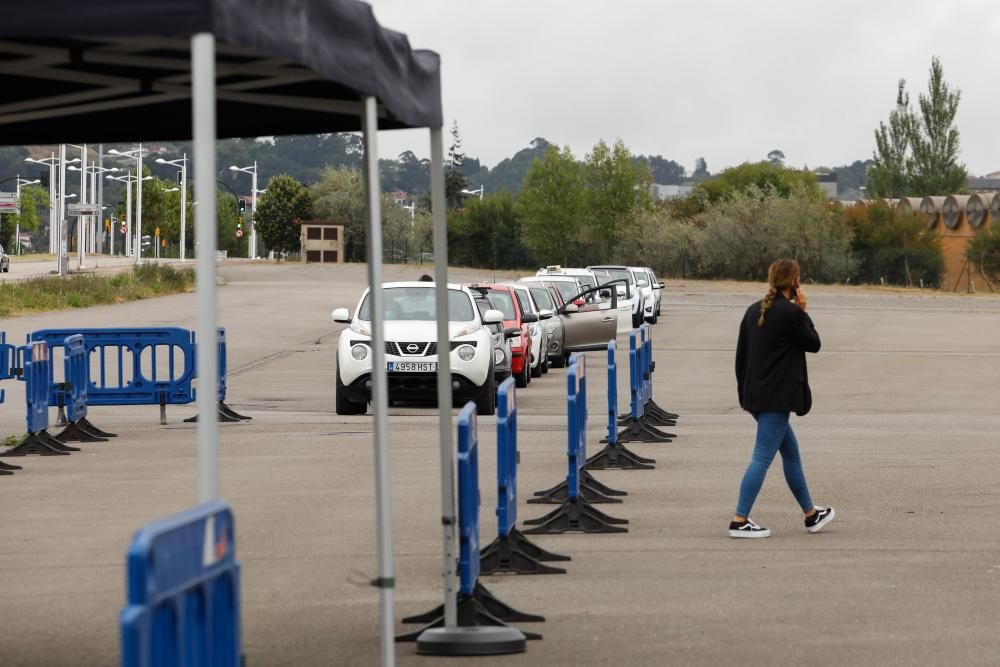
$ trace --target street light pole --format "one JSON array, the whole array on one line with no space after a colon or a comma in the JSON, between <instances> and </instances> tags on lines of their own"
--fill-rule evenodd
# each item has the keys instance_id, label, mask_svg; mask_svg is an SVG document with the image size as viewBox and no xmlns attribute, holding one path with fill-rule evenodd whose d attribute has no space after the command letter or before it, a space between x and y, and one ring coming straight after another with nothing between
<instances>
[{"instance_id":1,"label":"street light pole","mask_svg":"<svg viewBox=\"0 0 1000 667\"><path fill-rule=\"evenodd\" d=\"M78 269L85 269L85 232L84 230L86 225L84 216L78 216L77 219L78 265ZM87 144L83 144L81 148L81 165L80 204L87 204L86 172L87 166Z\"/></svg>"},{"instance_id":2,"label":"street light pole","mask_svg":"<svg viewBox=\"0 0 1000 667\"><path fill-rule=\"evenodd\" d=\"M234 165L230 166L230 171L241 171L252 175L251 211L249 225L250 223L250 236L248 242L248 258L256 258L257 254L257 240L256 225L253 219L256 211L256 204L258 191L257 184L257 162L255 161L252 167L241 168Z\"/></svg>"},{"instance_id":3,"label":"street light pole","mask_svg":"<svg viewBox=\"0 0 1000 667\"><path fill-rule=\"evenodd\" d=\"M187 182L187 159L185 152L180 160L166 160L162 158L157 158L156 162L159 164L167 164L175 166L180 166L180 173L181 179L180 183L181 197L180 228L180 258L182 261L186 259L186 204Z\"/></svg>"},{"instance_id":4,"label":"street light pole","mask_svg":"<svg viewBox=\"0 0 1000 667\"><path fill-rule=\"evenodd\" d=\"M65 275L67 268L66 264L68 259L67 254L68 250L67 246L66 233L66 190L65 186L66 166L66 144L60 144L59 151L59 180L58 231L57 260L58 271L60 276Z\"/></svg>"}]
</instances>

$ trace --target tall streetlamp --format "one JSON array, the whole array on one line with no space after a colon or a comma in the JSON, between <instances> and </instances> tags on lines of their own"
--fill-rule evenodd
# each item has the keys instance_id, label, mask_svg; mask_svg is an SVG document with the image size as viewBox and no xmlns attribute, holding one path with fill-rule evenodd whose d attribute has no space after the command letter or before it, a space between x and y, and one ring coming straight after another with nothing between
<instances>
[{"instance_id":1,"label":"tall streetlamp","mask_svg":"<svg viewBox=\"0 0 1000 667\"><path fill-rule=\"evenodd\" d=\"M232 171L237 171L252 174L252 192L250 222L250 237L248 245L248 258L256 258L257 254L257 238L256 225L253 219L256 211L257 196L258 192L257 185L257 162L255 161L252 167L238 167L233 165L228 168Z\"/></svg>"},{"instance_id":2,"label":"tall streetlamp","mask_svg":"<svg viewBox=\"0 0 1000 667\"><path fill-rule=\"evenodd\" d=\"M125 151L119 151L115 148L108 151L109 154L130 159L135 158L137 165L136 176L137 176L135 241L134 242L136 250L134 259L136 264L140 264L141 254L142 208L142 181L147 180L151 180L151 177L143 177L143 170L142 163L144 152L141 141L136 149Z\"/></svg>"},{"instance_id":3,"label":"tall streetlamp","mask_svg":"<svg viewBox=\"0 0 1000 667\"><path fill-rule=\"evenodd\" d=\"M20 205L21 197L21 185L37 184L41 182L39 179L30 180L26 179L22 179L18 174L16 182L17 183L16 190L18 206ZM16 225L15 240L15 255L21 255L20 227L19 220L20 216L18 214L18 221Z\"/></svg>"},{"instance_id":4,"label":"tall streetlamp","mask_svg":"<svg viewBox=\"0 0 1000 667\"><path fill-rule=\"evenodd\" d=\"M64 182L60 182L57 178L57 169L62 163L60 159L55 152L51 152L49 158L37 159L29 157L25 158L26 163L45 165L49 168L49 250L50 254L57 254L59 250L60 234L60 226L64 217L62 203L58 198L62 195ZM79 158L74 158L67 163L76 163L80 162ZM61 146L60 155L64 156L64 151Z\"/></svg>"},{"instance_id":5,"label":"tall streetlamp","mask_svg":"<svg viewBox=\"0 0 1000 667\"><path fill-rule=\"evenodd\" d=\"M162 164L167 164L180 167L180 181L181 201L180 224L180 258L183 262L186 258L186 205L187 183L187 159L185 152L181 159L171 160L166 160L162 158L157 158L155 163Z\"/></svg>"},{"instance_id":6,"label":"tall streetlamp","mask_svg":"<svg viewBox=\"0 0 1000 667\"><path fill-rule=\"evenodd\" d=\"M91 199L95 199L95 196L98 191L97 184L98 175L109 172L115 173L121 170L116 167L105 168L96 164L93 164L81 167L71 166L66 168L71 171L80 171L90 177L88 189L91 194ZM96 240L98 235L97 229L102 226L102 220L98 220L96 225L92 222L88 231L89 236L88 243L89 250L92 254L97 252L97 245ZM99 219L102 215L100 212L101 208L98 204ZM97 200L90 203L97 204Z\"/></svg>"},{"instance_id":7,"label":"tall streetlamp","mask_svg":"<svg viewBox=\"0 0 1000 667\"><path fill-rule=\"evenodd\" d=\"M108 175L105 179L112 180L124 183L126 188L126 226L124 254L131 257L133 252L132 217L132 183L148 180L152 180L153 176L147 176L141 179L137 179L132 173L130 168L126 176L114 176ZM114 235L112 232L110 253L114 254ZM136 246L141 250L141 244ZM137 189L142 189L140 184Z\"/></svg>"},{"instance_id":8,"label":"tall streetlamp","mask_svg":"<svg viewBox=\"0 0 1000 667\"><path fill-rule=\"evenodd\" d=\"M465 189L461 190L461 194L470 195L478 194L481 201L484 195L484 186L480 186L479 188L472 190Z\"/></svg>"}]
</instances>

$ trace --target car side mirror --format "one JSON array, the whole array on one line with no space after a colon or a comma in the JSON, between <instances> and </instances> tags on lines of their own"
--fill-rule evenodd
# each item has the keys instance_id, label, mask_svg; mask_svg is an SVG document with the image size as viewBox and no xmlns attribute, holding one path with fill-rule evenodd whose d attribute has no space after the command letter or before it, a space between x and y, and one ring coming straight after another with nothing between
<instances>
[{"instance_id":1,"label":"car side mirror","mask_svg":"<svg viewBox=\"0 0 1000 667\"><path fill-rule=\"evenodd\" d=\"M552 318L554 314L552 310L547 309L543 309L539 311L539 316L541 320L546 320Z\"/></svg>"},{"instance_id":2,"label":"car side mirror","mask_svg":"<svg viewBox=\"0 0 1000 667\"><path fill-rule=\"evenodd\" d=\"M565 314L575 313L579 311L579 307L574 303L569 303L564 306L562 310Z\"/></svg>"},{"instance_id":3,"label":"car side mirror","mask_svg":"<svg viewBox=\"0 0 1000 667\"><path fill-rule=\"evenodd\" d=\"M487 324L502 323L504 319L503 313L501 311L494 309L489 309L484 313L483 318L483 322Z\"/></svg>"},{"instance_id":4,"label":"car side mirror","mask_svg":"<svg viewBox=\"0 0 1000 667\"><path fill-rule=\"evenodd\" d=\"M655 285L655 289L664 289L665 287L665 283L660 282Z\"/></svg>"},{"instance_id":5,"label":"car side mirror","mask_svg":"<svg viewBox=\"0 0 1000 667\"><path fill-rule=\"evenodd\" d=\"M585 305L586 301L582 298L578 298L571 302L577 306L577 307L581 307Z\"/></svg>"},{"instance_id":6,"label":"car side mirror","mask_svg":"<svg viewBox=\"0 0 1000 667\"><path fill-rule=\"evenodd\" d=\"M626 287L623 285L617 285L616 288L616 293L620 296L625 296L626 294Z\"/></svg>"},{"instance_id":7,"label":"car side mirror","mask_svg":"<svg viewBox=\"0 0 1000 667\"><path fill-rule=\"evenodd\" d=\"M332 311L331 316L334 321L340 323L350 323L351 319L350 312L347 308L338 308Z\"/></svg>"},{"instance_id":8,"label":"car side mirror","mask_svg":"<svg viewBox=\"0 0 1000 667\"><path fill-rule=\"evenodd\" d=\"M513 327L504 329L503 333L505 339L510 339L519 336L521 332L520 328L516 327Z\"/></svg>"},{"instance_id":9,"label":"car side mirror","mask_svg":"<svg viewBox=\"0 0 1000 667\"><path fill-rule=\"evenodd\" d=\"M534 323L539 321L538 315L533 313L524 313L521 318L522 323Z\"/></svg>"}]
</instances>

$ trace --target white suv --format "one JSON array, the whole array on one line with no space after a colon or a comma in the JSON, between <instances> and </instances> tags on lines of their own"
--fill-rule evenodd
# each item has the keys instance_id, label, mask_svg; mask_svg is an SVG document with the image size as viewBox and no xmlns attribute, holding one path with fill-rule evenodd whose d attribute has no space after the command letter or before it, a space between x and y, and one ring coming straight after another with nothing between
<instances>
[{"instance_id":1,"label":"white suv","mask_svg":"<svg viewBox=\"0 0 1000 667\"><path fill-rule=\"evenodd\" d=\"M437 331L434 282L397 282L383 284L384 322L389 401L410 398L421 400L436 396L437 370ZM454 401L474 400L480 415L494 415L496 394L491 333L483 324L503 322L503 313L490 309L481 315L469 290L463 286L448 284L449 308L450 366ZM339 308L332 313L334 321L351 325L340 334L337 356L336 387L336 410L338 414L364 414L371 397L371 309L368 288L362 295L353 317L346 308Z\"/></svg>"}]
</instances>

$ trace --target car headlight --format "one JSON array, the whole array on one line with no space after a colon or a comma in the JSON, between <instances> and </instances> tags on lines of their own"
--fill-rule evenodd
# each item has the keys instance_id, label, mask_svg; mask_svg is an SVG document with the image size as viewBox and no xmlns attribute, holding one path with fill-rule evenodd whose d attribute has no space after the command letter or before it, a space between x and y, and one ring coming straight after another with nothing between
<instances>
[{"instance_id":1,"label":"car headlight","mask_svg":"<svg viewBox=\"0 0 1000 667\"><path fill-rule=\"evenodd\" d=\"M453 335L451 339L462 337L476 332L482 328L482 324L478 322L474 322L460 330Z\"/></svg>"},{"instance_id":2,"label":"car headlight","mask_svg":"<svg viewBox=\"0 0 1000 667\"><path fill-rule=\"evenodd\" d=\"M351 354L353 358L357 361L361 361L367 358L369 350L368 346L361 344L356 344L351 349Z\"/></svg>"},{"instance_id":3,"label":"car headlight","mask_svg":"<svg viewBox=\"0 0 1000 667\"><path fill-rule=\"evenodd\" d=\"M350 325L350 330L356 333L366 336L371 336L371 333L369 329L360 323L360 321L354 320Z\"/></svg>"},{"instance_id":4,"label":"car headlight","mask_svg":"<svg viewBox=\"0 0 1000 667\"><path fill-rule=\"evenodd\" d=\"M469 345L461 345L456 350L458 355L460 359L467 362L472 360L475 356L476 350L475 348Z\"/></svg>"},{"instance_id":5,"label":"car headlight","mask_svg":"<svg viewBox=\"0 0 1000 667\"><path fill-rule=\"evenodd\" d=\"M516 336L509 339L512 347L520 347L522 343L522 339L520 336Z\"/></svg>"},{"instance_id":6,"label":"car headlight","mask_svg":"<svg viewBox=\"0 0 1000 667\"><path fill-rule=\"evenodd\" d=\"M535 324L530 324L528 328L532 336L536 336L539 334L539 330L537 325Z\"/></svg>"},{"instance_id":7,"label":"car headlight","mask_svg":"<svg viewBox=\"0 0 1000 667\"><path fill-rule=\"evenodd\" d=\"M502 349L494 349L494 364L502 364L504 361L504 355Z\"/></svg>"}]
</instances>

